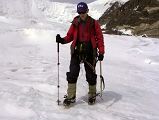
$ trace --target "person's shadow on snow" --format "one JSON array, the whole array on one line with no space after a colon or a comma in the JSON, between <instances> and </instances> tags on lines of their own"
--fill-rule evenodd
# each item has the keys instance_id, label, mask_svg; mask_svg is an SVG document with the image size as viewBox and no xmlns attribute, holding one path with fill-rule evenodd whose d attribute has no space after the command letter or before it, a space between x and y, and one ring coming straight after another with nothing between
<instances>
[{"instance_id":1,"label":"person's shadow on snow","mask_svg":"<svg viewBox=\"0 0 159 120\"><path fill-rule=\"evenodd\" d=\"M99 102L100 104L105 103L110 103L108 104L107 104L107 108L111 107L112 106L116 103L122 99L122 96L119 94L115 92L111 91L104 91L102 95L102 100L99 96L97 99L97 103L99 99L100 101Z\"/></svg>"},{"instance_id":2,"label":"person's shadow on snow","mask_svg":"<svg viewBox=\"0 0 159 120\"><path fill-rule=\"evenodd\" d=\"M102 94L102 98L99 96L96 97L96 103L99 104L108 103L104 105L106 105L106 108L108 108L112 106L116 103L122 99L122 96L119 94L115 92L111 91L104 91ZM78 99L81 99L86 102L88 102L87 98L88 100L88 95L84 95L86 96L82 96L82 97Z\"/></svg>"}]
</instances>

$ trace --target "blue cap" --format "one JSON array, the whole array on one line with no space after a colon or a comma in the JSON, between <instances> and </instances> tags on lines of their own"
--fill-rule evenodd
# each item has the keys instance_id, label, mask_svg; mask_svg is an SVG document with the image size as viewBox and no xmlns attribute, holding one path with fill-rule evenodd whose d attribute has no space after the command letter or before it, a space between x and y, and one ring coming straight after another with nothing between
<instances>
[{"instance_id":1,"label":"blue cap","mask_svg":"<svg viewBox=\"0 0 159 120\"><path fill-rule=\"evenodd\" d=\"M77 8L77 12L86 12L88 9L88 7L86 3L82 2L80 2L79 4L78 2Z\"/></svg>"}]
</instances>

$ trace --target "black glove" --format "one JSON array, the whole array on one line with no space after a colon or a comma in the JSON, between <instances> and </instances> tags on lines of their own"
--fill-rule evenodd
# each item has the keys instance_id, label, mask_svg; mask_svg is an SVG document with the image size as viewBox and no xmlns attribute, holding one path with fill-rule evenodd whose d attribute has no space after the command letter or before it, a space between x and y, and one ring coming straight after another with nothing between
<instances>
[{"instance_id":1,"label":"black glove","mask_svg":"<svg viewBox=\"0 0 159 120\"><path fill-rule=\"evenodd\" d=\"M56 42L59 43L64 44L65 42L64 38L60 38L62 37L58 34L56 36Z\"/></svg>"},{"instance_id":2,"label":"black glove","mask_svg":"<svg viewBox=\"0 0 159 120\"><path fill-rule=\"evenodd\" d=\"M103 60L104 56L103 54L99 54L98 56L98 60L101 61Z\"/></svg>"}]
</instances>

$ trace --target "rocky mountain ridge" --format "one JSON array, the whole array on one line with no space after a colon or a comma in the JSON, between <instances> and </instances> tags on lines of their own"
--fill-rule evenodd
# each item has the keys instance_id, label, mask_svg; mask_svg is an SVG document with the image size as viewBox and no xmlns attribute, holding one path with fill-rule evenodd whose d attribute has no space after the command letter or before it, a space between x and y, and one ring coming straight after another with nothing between
<instances>
[{"instance_id":1,"label":"rocky mountain ridge","mask_svg":"<svg viewBox=\"0 0 159 120\"><path fill-rule=\"evenodd\" d=\"M123 34L123 33L119 31L123 29L127 30L131 30L133 35L144 35L152 37L159 37L159 0L130 0L124 4L117 2L113 3L111 7L105 11L105 13L100 17L99 21L101 24L102 25L106 25L104 29L103 28L104 33L115 34Z\"/></svg>"}]
</instances>

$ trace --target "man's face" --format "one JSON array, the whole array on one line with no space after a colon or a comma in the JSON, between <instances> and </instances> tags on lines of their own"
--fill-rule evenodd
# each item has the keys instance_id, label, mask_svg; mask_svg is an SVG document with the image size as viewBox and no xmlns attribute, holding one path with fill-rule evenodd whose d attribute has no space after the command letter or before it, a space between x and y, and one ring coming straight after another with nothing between
<instances>
[{"instance_id":1,"label":"man's face","mask_svg":"<svg viewBox=\"0 0 159 120\"><path fill-rule=\"evenodd\" d=\"M88 12L88 10L85 12L78 13L81 19L84 20L86 19Z\"/></svg>"}]
</instances>

